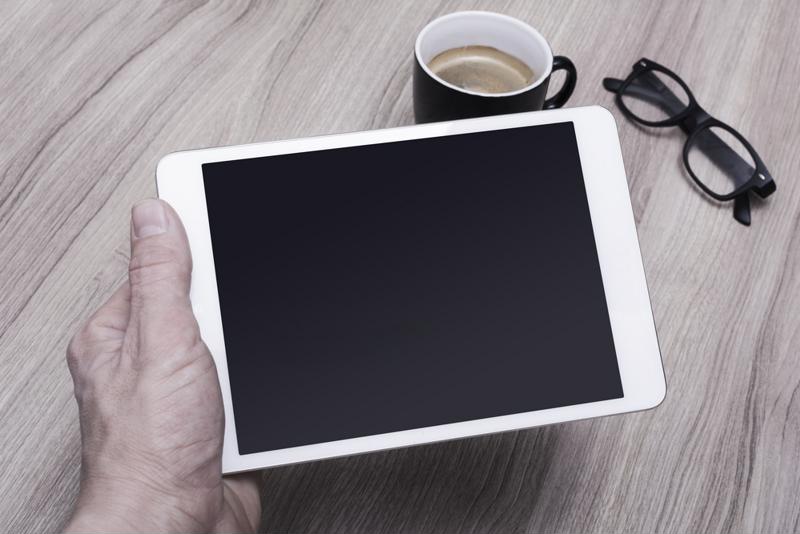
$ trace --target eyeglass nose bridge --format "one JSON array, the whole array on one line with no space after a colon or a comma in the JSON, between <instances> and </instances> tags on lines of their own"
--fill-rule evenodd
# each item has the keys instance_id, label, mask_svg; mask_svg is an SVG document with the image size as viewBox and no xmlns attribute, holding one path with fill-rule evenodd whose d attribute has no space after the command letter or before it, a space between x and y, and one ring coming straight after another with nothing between
<instances>
[{"instance_id":1,"label":"eyeglass nose bridge","mask_svg":"<svg viewBox=\"0 0 800 534\"><path fill-rule=\"evenodd\" d=\"M680 120L679 125L682 130L688 135L712 119L712 117L704 110L700 106L696 106L688 115Z\"/></svg>"}]
</instances>

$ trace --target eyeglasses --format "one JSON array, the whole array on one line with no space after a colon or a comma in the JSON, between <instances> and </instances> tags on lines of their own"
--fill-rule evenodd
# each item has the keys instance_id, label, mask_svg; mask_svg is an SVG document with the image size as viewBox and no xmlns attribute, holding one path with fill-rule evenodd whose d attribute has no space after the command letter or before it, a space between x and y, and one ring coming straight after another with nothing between
<instances>
[{"instance_id":1,"label":"eyeglasses","mask_svg":"<svg viewBox=\"0 0 800 534\"><path fill-rule=\"evenodd\" d=\"M643 58L634 65L631 74L624 80L609 78L603 80L604 88L615 94L615 102L627 118L643 125L654 127L679 126L688 136L683 149L683 162L690 176L703 192L720 202L734 200L734 217L738 222L749 226L751 221L749 191L764 199L776 191L776 185L762 160L749 142L738 132L728 125L712 117L700 107L686 83L673 72L653 61Z\"/></svg>"}]
</instances>

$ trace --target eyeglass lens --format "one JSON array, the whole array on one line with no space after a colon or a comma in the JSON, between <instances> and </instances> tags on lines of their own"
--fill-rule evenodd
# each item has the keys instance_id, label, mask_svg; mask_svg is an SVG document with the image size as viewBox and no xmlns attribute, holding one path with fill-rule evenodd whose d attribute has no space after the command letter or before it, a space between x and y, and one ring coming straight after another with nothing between
<instances>
[{"instance_id":1,"label":"eyeglass lens","mask_svg":"<svg viewBox=\"0 0 800 534\"><path fill-rule=\"evenodd\" d=\"M756 164L749 150L738 138L726 129L718 126L712 126L701 130L692 137L688 150L688 165L698 180L715 193L722 195L729 194L752 178L755 172Z\"/></svg>"},{"instance_id":2,"label":"eyeglass lens","mask_svg":"<svg viewBox=\"0 0 800 534\"><path fill-rule=\"evenodd\" d=\"M628 85L621 95L622 103L632 114L642 120L653 122L666 120L677 115L687 108L689 104L689 96L680 84L669 75L653 70L642 70Z\"/></svg>"}]
</instances>

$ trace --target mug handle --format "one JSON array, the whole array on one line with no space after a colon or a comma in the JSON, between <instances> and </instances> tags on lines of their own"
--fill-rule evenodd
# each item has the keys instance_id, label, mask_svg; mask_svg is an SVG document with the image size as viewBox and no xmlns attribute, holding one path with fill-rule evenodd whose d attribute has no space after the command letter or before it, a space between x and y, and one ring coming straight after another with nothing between
<instances>
[{"instance_id":1,"label":"mug handle","mask_svg":"<svg viewBox=\"0 0 800 534\"><path fill-rule=\"evenodd\" d=\"M555 56L553 59L553 64L551 73L560 70L566 70L566 77L561 88L558 92L544 101L543 109L552 109L562 107L570 97L574 90L577 78L577 72L575 67L571 60L564 56Z\"/></svg>"}]
</instances>

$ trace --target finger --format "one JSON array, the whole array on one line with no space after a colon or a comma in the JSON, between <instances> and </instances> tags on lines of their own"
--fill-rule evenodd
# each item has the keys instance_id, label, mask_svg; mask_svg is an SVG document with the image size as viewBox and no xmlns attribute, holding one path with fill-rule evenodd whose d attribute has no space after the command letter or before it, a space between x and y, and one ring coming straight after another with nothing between
<instances>
[{"instance_id":1,"label":"finger","mask_svg":"<svg viewBox=\"0 0 800 534\"><path fill-rule=\"evenodd\" d=\"M178 215L165 201L150 199L139 203L132 209L131 240L131 256L129 270L131 297L131 320L139 330L138 334L146 344L147 339L163 339L162 333L193 327L194 319L189 299L192 263L187 236Z\"/></svg>"},{"instance_id":2,"label":"finger","mask_svg":"<svg viewBox=\"0 0 800 534\"><path fill-rule=\"evenodd\" d=\"M131 255L129 274L134 311L143 306L150 305L154 306L177 300L182 301L188 299L192 264L188 241L182 224L176 213L166 202L156 199L148 199L134 206L131 219Z\"/></svg>"},{"instance_id":3,"label":"finger","mask_svg":"<svg viewBox=\"0 0 800 534\"><path fill-rule=\"evenodd\" d=\"M243 518L252 528L253 533L258 529L261 518L261 488L263 481L263 473L259 471L251 471L222 477L226 493L230 492L231 499L226 494L226 499L234 515L238 518Z\"/></svg>"},{"instance_id":4,"label":"finger","mask_svg":"<svg viewBox=\"0 0 800 534\"><path fill-rule=\"evenodd\" d=\"M124 334L128 325L130 314L130 305L131 295L129 282L126 280L90 318L89 323L95 326L96 334L100 340L109 339L120 339Z\"/></svg>"},{"instance_id":5,"label":"finger","mask_svg":"<svg viewBox=\"0 0 800 534\"><path fill-rule=\"evenodd\" d=\"M67 352L67 357L70 368L74 370L81 362L103 353L118 352L123 341L130 317L130 287L127 280L101 305L73 338Z\"/></svg>"}]
</instances>

